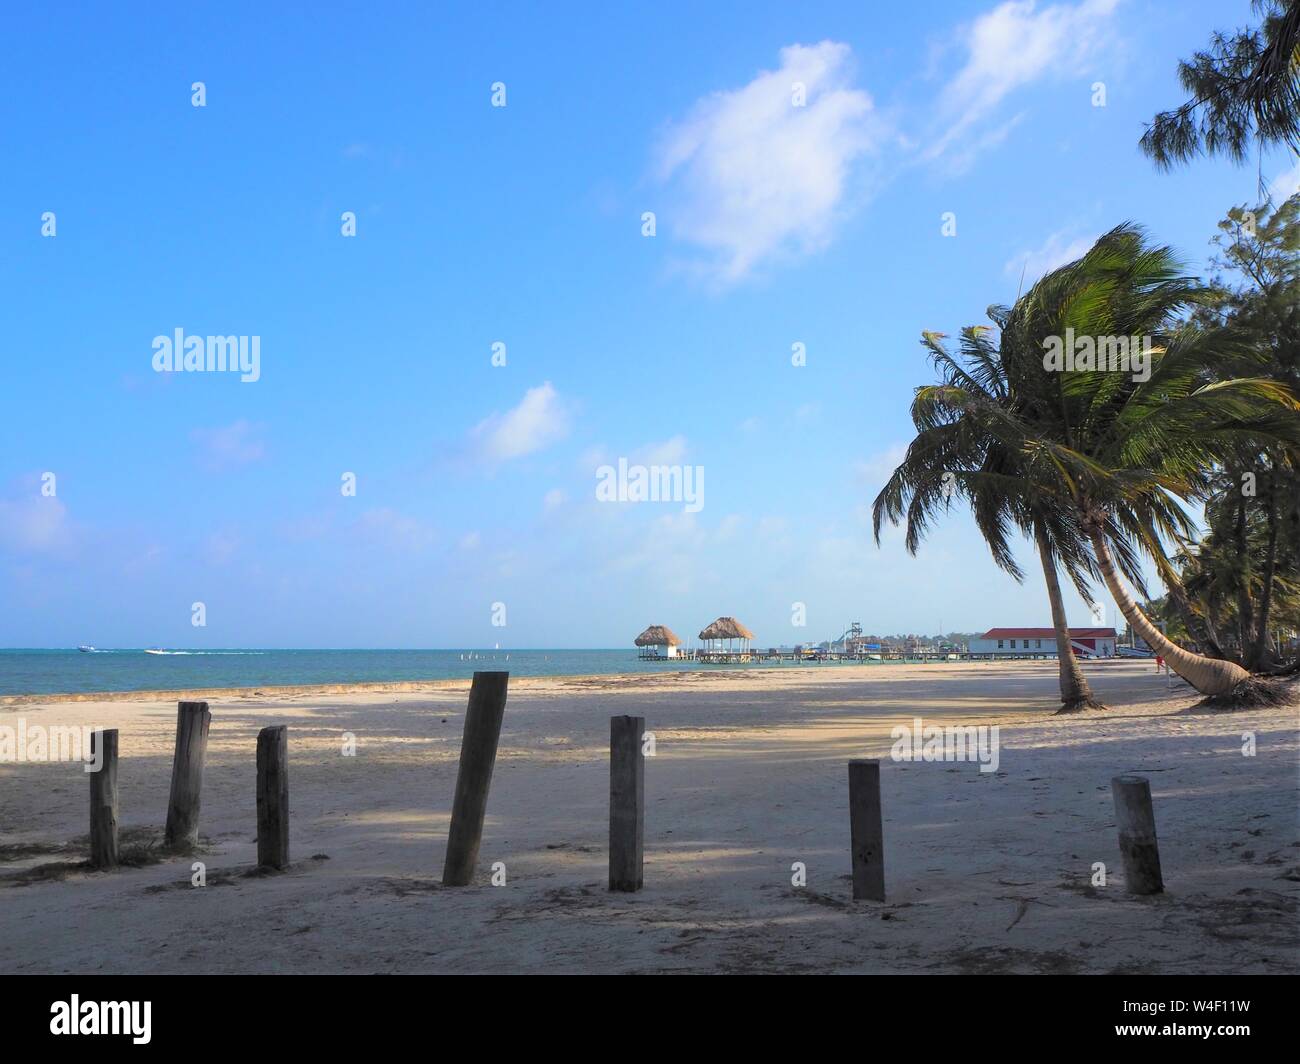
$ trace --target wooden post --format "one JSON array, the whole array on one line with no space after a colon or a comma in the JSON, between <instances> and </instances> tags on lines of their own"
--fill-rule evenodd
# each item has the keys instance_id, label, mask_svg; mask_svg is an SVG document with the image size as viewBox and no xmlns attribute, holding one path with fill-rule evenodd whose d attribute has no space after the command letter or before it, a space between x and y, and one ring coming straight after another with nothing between
<instances>
[{"instance_id":1,"label":"wooden post","mask_svg":"<svg viewBox=\"0 0 1300 1064\"><path fill-rule=\"evenodd\" d=\"M462 740L459 765L442 880L444 886L467 886L472 879L480 845L489 789L507 696L509 672L476 671L473 676Z\"/></svg>"},{"instance_id":2,"label":"wooden post","mask_svg":"<svg viewBox=\"0 0 1300 1064\"><path fill-rule=\"evenodd\" d=\"M177 724L169 801L164 842L167 847L191 847L197 845L201 787L211 715L206 701L180 701L178 705Z\"/></svg>"},{"instance_id":3,"label":"wooden post","mask_svg":"<svg viewBox=\"0 0 1300 1064\"><path fill-rule=\"evenodd\" d=\"M642 750L645 721L644 717L614 716L610 722L610 768L609 891L633 892L641 890L643 883L644 800L645 759Z\"/></svg>"},{"instance_id":4,"label":"wooden post","mask_svg":"<svg viewBox=\"0 0 1300 1064\"><path fill-rule=\"evenodd\" d=\"M289 865L289 809L287 767L287 725L261 728L257 741L256 763L257 857L259 866L282 869Z\"/></svg>"},{"instance_id":5,"label":"wooden post","mask_svg":"<svg viewBox=\"0 0 1300 1064\"><path fill-rule=\"evenodd\" d=\"M1131 893L1146 895L1163 892L1163 887L1149 779L1145 777L1126 775L1112 778L1112 787L1121 856L1125 872L1127 890Z\"/></svg>"},{"instance_id":6,"label":"wooden post","mask_svg":"<svg viewBox=\"0 0 1300 1064\"><path fill-rule=\"evenodd\" d=\"M853 760L848 763L853 895L854 900L885 901L883 834L879 760Z\"/></svg>"},{"instance_id":7,"label":"wooden post","mask_svg":"<svg viewBox=\"0 0 1300 1064\"><path fill-rule=\"evenodd\" d=\"M91 865L96 868L110 868L119 864L117 763L119 733L117 729L104 730L98 729L91 734L91 761L99 761L99 768L90 773L90 845Z\"/></svg>"}]
</instances>

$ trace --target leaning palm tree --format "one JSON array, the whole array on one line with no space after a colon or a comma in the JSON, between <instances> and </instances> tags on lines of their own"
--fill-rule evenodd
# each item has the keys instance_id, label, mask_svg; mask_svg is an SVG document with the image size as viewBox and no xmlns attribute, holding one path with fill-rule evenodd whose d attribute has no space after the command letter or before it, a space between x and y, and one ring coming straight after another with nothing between
<instances>
[{"instance_id":1,"label":"leaning palm tree","mask_svg":"<svg viewBox=\"0 0 1300 1064\"><path fill-rule=\"evenodd\" d=\"M1138 227L1123 225L1102 237L1081 259L1047 275L1013 308L1003 327L1003 347L1013 359L1006 372L1029 395L1024 416L1033 426L1027 445L1052 473L1038 477L1040 506L1069 510L1086 536L1107 589L1134 630L1198 690L1210 696L1229 696L1250 677L1240 665L1195 654L1173 643L1144 615L1126 586L1120 570L1146 598L1135 556L1144 553L1164 576L1172 570L1162 544L1186 537L1193 527L1181 504L1203 497L1210 473L1243 443L1300 442L1300 401L1282 382L1258 376L1264 356L1231 329L1192 327L1183 314L1207 297L1197 281L1184 275L1170 249L1148 245ZM1087 365L1051 373L1040 351L1060 338L1141 338L1146 365L1129 363L1121 372Z\"/></svg>"},{"instance_id":2,"label":"leaning palm tree","mask_svg":"<svg viewBox=\"0 0 1300 1064\"><path fill-rule=\"evenodd\" d=\"M996 564L1020 582L1024 578L1008 539L1016 528L1034 541L1043 568L1057 644L1062 713L1104 707L1094 696L1074 653L1062 597L1058 567L1063 567L1086 602L1093 602L1087 578L1095 573L1081 529L1067 510L1040 506L1032 479L1033 466L1026 444L1027 425L1017 417L1018 396L1014 382L1009 381L987 326L963 329L960 357L948 352L941 334L925 333L923 339L942 381L937 385L917 389L911 413L918 432L905 457L873 503L873 521L877 543L885 520L895 524L906 518L906 546L915 555L931 519L949 508L954 494L968 499L976 522Z\"/></svg>"},{"instance_id":3,"label":"leaning palm tree","mask_svg":"<svg viewBox=\"0 0 1300 1064\"><path fill-rule=\"evenodd\" d=\"M1148 598L1141 573L1144 555L1171 587L1177 579L1163 544L1184 541L1196 530L1183 505L1204 496L1209 475L1245 441L1300 443L1300 401L1283 383L1255 376L1263 356L1230 328L1193 328L1182 315L1207 296L1197 282L1183 275L1169 248L1147 246L1138 228L1124 224L1100 239L1082 259L1047 274L1012 308L990 308L1000 334L995 348L980 329L963 333L964 365L930 347L947 373L943 384L918 391L912 408L919 435L874 506L877 537L883 520L908 518L908 549L915 549L932 517L957 487L967 497L998 565L1018 575L1006 538L1015 525L1051 550L1087 600L1086 575L1098 574L1132 627L1199 691L1211 696L1231 695L1250 675L1240 665L1191 653L1171 641L1144 615L1124 581ZM1079 338L1089 340L1094 356L1101 341L1109 355L1103 369L1093 361L1057 366L1045 354ZM1120 337L1125 340L1124 359L1115 359Z\"/></svg>"}]
</instances>

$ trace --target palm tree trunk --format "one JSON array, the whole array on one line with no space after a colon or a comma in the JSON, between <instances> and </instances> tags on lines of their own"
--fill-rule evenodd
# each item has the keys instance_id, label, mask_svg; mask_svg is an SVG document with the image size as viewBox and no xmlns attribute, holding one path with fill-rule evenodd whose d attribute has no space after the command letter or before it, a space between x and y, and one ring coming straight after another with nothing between
<instances>
[{"instance_id":1,"label":"palm tree trunk","mask_svg":"<svg viewBox=\"0 0 1300 1064\"><path fill-rule=\"evenodd\" d=\"M1273 663L1268 627L1271 612L1273 584L1276 570L1277 541L1278 537L1276 495L1275 487L1271 486L1267 514L1268 539L1263 574L1263 584L1256 623L1256 634L1245 662L1253 671Z\"/></svg>"},{"instance_id":2,"label":"palm tree trunk","mask_svg":"<svg viewBox=\"0 0 1300 1064\"><path fill-rule=\"evenodd\" d=\"M1242 661L1248 664L1254 632L1253 611L1251 596L1251 572L1252 566L1248 551L1246 522L1247 512L1246 499L1243 494L1238 501L1237 520L1234 532L1238 561L1242 568L1237 587L1237 598L1239 641Z\"/></svg>"},{"instance_id":3,"label":"palm tree trunk","mask_svg":"<svg viewBox=\"0 0 1300 1064\"><path fill-rule=\"evenodd\" d=\"M1073 649L1063 602L1055 558L1045 531L1041 524L1035 521L1035 536L1047 587L1058 652L1061 697L1062 705L1058 713L1068 713L1090 708L1106 708L1096 700L1082 671Z\"/></svg>"},{"instance_id":4,"label":"palm tree trunk","mask_svg":"<svg viewBox=\"0 0 1300 1064\"><path fill-rule=\"evenodd\" d=\"M1171 668L1201 693L1211 696L1230 694L1241 682L1250 679L1250 674L1243 668L1229 661L1213 659L1194 654L1171 642L1154 626L1137 605L1120 579L1100 526L1090 521L1087 531L1105 583L1120 610L1135 630L1154 650L1165 658Z\"/></svg>"}]
</instances>

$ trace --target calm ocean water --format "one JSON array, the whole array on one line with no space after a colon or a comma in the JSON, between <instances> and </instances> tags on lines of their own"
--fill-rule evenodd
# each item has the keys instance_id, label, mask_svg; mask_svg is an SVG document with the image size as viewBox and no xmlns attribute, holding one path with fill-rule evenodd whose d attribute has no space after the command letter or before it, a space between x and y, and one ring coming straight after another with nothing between
<instances>
[{"instance_id":1,"label":"calm ocean water","mask_svg":"<svg viewBox=\"0 0 1300 1064\"><path fill-rule=\"evenodd\" d=\"M218 650L174 651L160 655L125 649L85 653L75 650L0 650L0 695L226 687L250 687L458 679L469 679L475 670L503 669L519 676L575 675L651 672L689 668L700 669L745 667L639 661L635 649L595 650ZM754 665L765 669L781 665Z\"/></svg>"}]
</instances>

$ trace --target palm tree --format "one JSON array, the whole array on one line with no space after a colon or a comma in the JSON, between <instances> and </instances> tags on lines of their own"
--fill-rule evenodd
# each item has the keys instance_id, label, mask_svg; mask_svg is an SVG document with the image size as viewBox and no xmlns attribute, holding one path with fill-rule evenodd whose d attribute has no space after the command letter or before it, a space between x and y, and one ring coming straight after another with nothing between
<instances>
[{"instance_id":1,"label":"palm tree","mask_svg":"<svg viewBox=\"0 0 1300 1064\"><path fill-rule=\"evenodd\" d=\"M1292 498L1300 498L1300 481L1291 469L1274 467L1260 471L1258 499L1243 493L1240 473L1236 470L1215 476L1213 495L1206 504L1207 534L1197 542L1187 544L1177 557L1187 607L1199 623L1204 623L1214 657L1230 657L1252 671L1276 671L1281 647L1274 642L1272 629L1277 610L1284 616L1296 593L1296 544L1287 541L1292 531L1281 517L1281 493L1287 490ZM1205 617L1223 626L1224 636Z\"/></svg>"},{"instance_id":2,"label":"palm tree","mask_svg":"<svg viewBox=\"0 0 1300 1064\"><path fill-rule=\"evenodd\" d=\"M1140 141L1142 149L1165 170L1200 153L1226 155L1239 163L1245 160L1252 139L1262 147L1287 145L1300 152L1300 0L1255 0L1262 17L1259 28L1243 29L1230 36L1215 33L1208 51L1196 53L1191 60L1179 63L1179 79L1191 98L1174 110L1157 114Z\"/></svg>"},{"instance_id":3,"label":"palm tree","mask_svg":"<svg viewBox=\"0 0 1300 1064\"><path fill-rule=\"evenodd\" d=\"M1070 508L1087 538L1106 587L1131 626L1190 683L1205 695L1228 695L1250 676L1239 664L1194 654L1168 640L1143 613L1121 579L1120 569L1146 597L1133 557L1140 551L1152 559L1162 575L1172 571L1162 545L1188 536L1192 525L1180 504L1203 495L1211 471L1243 443L1300 442L1300 400L1280 381L1245 374L1259 372L1265 358L1232 329L1194 327L1182 320L1183 313L1207 297L1197 281L1184 276L1169 248L1148 246L1139 228L1126 224L1103 236L1083 258L1044 277L1017 305L1004 329L1040 343L1071 328L1077 337L1147 337L1148 367L1123 373L1088 367L1051 374L1025 357L1007 371L1036 397L1031 414L1035 447L1041 448L1056 475L1045 477L1043 506ZM1010 346L1018 361L1033 344L1019 343Z\"/></svg>"},{"instance_id":4,"label":"palm tree","mask_svg":"<svg viewBox=\"0 0 1300 1064\"><path fill-rule=\"evenodd\" d=\"M1224 576L1231 563L1219 549L1212 531L1198 542L1185 541L1170 560L1177 567L1176 579L1168 584L1170 589L1165 612L1172 606L1186 635L1215 658L1231 658L1227 642L1220 629L1221 622L1228 616L1231 607L1224 593Z\"/></svg>"},{"instance_id":5,"label":"palm tree","mask_svg":"<svg viewBox=\"0 0 1300 1064\"><path fill-rule=\"evenodd\" d=\"M1225 467L1206 506L1207 540L1232 554L1232 570L1242 664L1253 671L1269 669L1281 652L1271 633L1282 582L1292 581L1300 569L1300 449L1277 445L1262 448L1243 445ZM1210 262L1223 274L1215 277L1216 304L1197 313L1199 320L1214 325L1229 325L1251 336L1255 347L1268 355L1267 375L1300 392L1300 197L1299 193L1281 204L1263 203L1250 210L1235 206L1219 224L1220 234L1213 240L1220 252Z\"/></svg>"},{"instance_id":6,"label":"palm tree","mask_svg":"<svg viewBox=\"0 0 1300 1064\"><path fill-rule=\"evenodd\" d=\"M1098 573L1131 626L1183 677L1208 696L1229 694L1250 676L1240 665L1191 653L1169 641L1138 607L1123 578L1147 598L1140 563L1144 554L1172 587L1177 578L1163 544L1188 539L1195 529L1182 504L1203 495L1212 469L1244 441L1300 442L1300 402L1282 382L1244 375L1259 368L1261 355L1229 328L1192 328L1180 316L1207 296L1197 282L1184 276L1169 249L1148 246L1138 228L1126 224L1103 236L1083 258L1046 275L1012 308L990 308L1000 336L996 348L983 328L963 331L963 362L950 357L933 335L926 342L944 374L943 384L918 390L911 412L919 434L874 505L877 538L883 520L908 519L908 548L914 552L930 520L958 488L970 500L978 525L998 565L1019 576L1005 537L1014 525L1047 545L1087 600L1086 576ZM1068 338L1145 338L1123 367L1050 369L1043 353L1049 344Z\"/></svg>"},{"instance_id":7,"label":"palm tree","mask_svg":"<svg viewBox=\"0 0 1300 1064\"><path fill-rule=\"evenodd\" d=\"M922 340L941 376L941 384L917 389L911 413L918 432L904 459L873 503L873 524L878 543L884 520L896 524L906 516L906 545L915 555L930 520L959 493L970 502L975 519L997 565L1021 582L1024 578L1007 539L1014 527L1032 538L1039 554L1049 598L1057 646L1062 706L1058 713L1105 707L1095 698L1073 650L1057 570L1062 564L1087 603L1092 601L1087 578L1094 570L1079 526L1037 502L1031 475L1034 464L1026 459L1024 428L1015 416L1016 394L986 327L971 327L962 332L960 358L948 353L941 334L925 333ZM1002 313L998 307L989 309L995 318Z\"/></svg>"}]
</instances>

